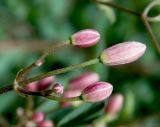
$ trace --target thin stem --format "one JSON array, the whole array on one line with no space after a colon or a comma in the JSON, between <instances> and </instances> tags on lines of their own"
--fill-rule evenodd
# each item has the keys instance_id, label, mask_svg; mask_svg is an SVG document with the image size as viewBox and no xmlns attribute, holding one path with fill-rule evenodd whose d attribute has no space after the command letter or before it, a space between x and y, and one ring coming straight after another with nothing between
<instances>
[{"instance_id":1,"label":"thin stem","mask_svg":"<svg viewBox=\"0 0 160 127\"><path fill-rule=\"evenodd\" d=\"M147 22L147 17L146 16L142 14L141 16L142 22L143 22L150 37L152 43L154 47L157 51L160 55L160 45L152 30L152 29L148 21Z\"/></svg>"},{"instance_id":2,"label":"thin stem","mask_svg":"<svg viewBox=\"0 0 160 127\"><path fill-rule=\"evenodd\" d=\"M157 39L154 34L150 25L146 16L146 14L149 12L144 11L144 13L142 14L133 10L126 8L123 7L113 3L109 2L103 2L96 0L92 0L95 2L99 4L101 4L115 8L128 13L132 14L136 16L141 17L142 21L144 24L148 33L152 43L154 47L158 53L159 55L160 53L160 45Z\"/></svg>"},{"instance_id":3,"label":"thin stem","mask_svg":"<svg viewBox=\"0 0 160 127\"><path fill-rule=\"evenodd\" d=\"M13 84L10 84L10 85L0 88L0 94L6 93L12 90L13 90Z\"/></svg>"},{"instance_id":4,"label":"thin stem","mask_svg":"<svg viewBox=\"0 0 160 127\"><path fill-rule=\"evenodd\" d=\"M53 92L49 90L37 92L27 91L24 89L20 87L16 90L18 90L18 92L24 94L34 96L41 96L51 100L63 102L74 101L82 101L82 100L81 96L74 97L70 98L66 98L62 97L54 96L50 94L49 93Z\"/></svg>"},{"instance_id":5,"label":"thin stem","mask_svg":"<svg viewBox=\"0 0 160 127\"><path fill-rule=\"evenodd\" d=\"M46 51L43 55L42 53L42 56L36 61L28 66L24 68L19 71L16 77L16 81L18 82L22 80L25 75L34 68L42 65L46 57L53 51L57 49L65 46L70 44L70 41L68 40L64 42L53 46L54 47L51 47L47 50Z\"/></svg>"},{"instance_id":6,"label":"thin stem","mask_svg":"<svg viewBox=\"0 0 160 127\"><path fill-rule=\"evenodd\" d=\"M24 86L29 83L39 80L40 80L47 77L54 75L62 74L63 73L76 69L84 67L95 64L100 62L99 58L94 58L96 59L92 59L83 63L74 65L67 67L55 70L42 74L39 75L32 78L30 78L26 80L19 82L19 85L20 83L23 87ZM13 84L2 88L0 88L0 94L6 93L7 92L13 90Z\"/></svg>"},{"instance_id":7,"label":"thin stem","mask_svg":"<svg viewBox=\"0 0 160 127\"><path fill-rule=\"evenodd\" d=\"M141 16L141 14L140 13L130 9L126 8L123 7L113 3L109 2L104 2L96 0L94 0L96 3L106 5L117 9L125 12L130 13L137 16Z\"/></svg>"},{"instance_id":8,"label":"thin stem","mask_svg":"<svg viewBox=\"0 0 160 127\"><path fill-rule=\"evenodd\" d=\"M88 61L84 62L83 63L74 65L67 67L55 70L42 74L39 75L28 79L19 83L23 86L26 84L28 84L35 81L40 80L47 77L60 74L65 73L72 70L84 67L98 63L100 61L99 58L94 58L96 59L92 59Z\"/></svg>"},{"instance_id":9,"label":"thin stem","mask_svg":"<svg viewBox=\"0 0 160 127\"><path fill-rule=\"evenodd\" d=\"M31 117L33 113L34 101L34 97L33 96L29 96L28 98L27 96L26 103L26 114L28 118L32 118Z\"/></svg>"}]
</instances>

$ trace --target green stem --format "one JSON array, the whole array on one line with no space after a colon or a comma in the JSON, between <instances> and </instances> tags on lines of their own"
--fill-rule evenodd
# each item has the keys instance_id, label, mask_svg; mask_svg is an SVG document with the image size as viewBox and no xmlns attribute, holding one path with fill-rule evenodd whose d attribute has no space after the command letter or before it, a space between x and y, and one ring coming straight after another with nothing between
<instances>
[{"instance_id":1,"label":"green stem","mask_svg":"<svg viewBox=\"0 0 160 127\"><path fill-rule=\"evenodd\" d=\"M45 59L49 54L55 50L68 45L70 44L70 41L68 40L64 42L53 46L46 50L46 53L45 51L43 55L42 53L42 55L38 60L26 67L22 69L18 72L16 77L16 81L19 82L23 79L24 76L34 68L42 65Z\"/></svg>"},{"instance_id":2,"label":"green stem","mask_svg":"<svg viewBox=\"0 0 160 127\"><path fill-rule=\"evenodd\" d=\"M150 37L152 43L155 49L157 50L158 54L160 54L160 45L152 30L152 29L148 21L146 16L142 14L141 16L142 22L143 22Z\"/></svg>"},{"instance_id":3,"label":"green stem","mask_svg":"<svg viewBox=\"0 0 160 127\"><path fill-rule=\"evenodd\" d=\"M6 93L12 90L13 90L13 84L0 88L0 94Z\"/></svg>"},{"instance_id":4,"label":"green stem","mask_svg":"<svg viewBox=\"0 0 160 127\"><path fill-rule=\"evenodd\" d=\"M26 114L28 118L32 118L31 117L33 113L34 101L34 97L32 96L28 96L26 100Z\"/></svg>"},{"instance_id":5,"label":"green stem","mask_svg":"<svg viewBox=\"0 0 160 127\"><path fill-rule=\"evenodd\" d=\"M96 3L109 6L117 9L125 12L133 14L137 16L141 16L141 14L140 13L130 9L126 8L123 7L113 3L109 2L104 2L96 0L95 1Z\"/></svg>"},{"instance_id":6,"label":"green stem","mask_svg":"<svg viewBox=\"0 0 160 127\"><path fill-rule=\"evenodd\" d=\"M35 81L40 80L47 77L54 75L56 75L70 71L76 69L84 67L95 64L100 62L99 58L94 58L96 59L92 59L83 63L70 66L71 67L67 67L55 70L42 74L39 75L32 78L30 78L26 80L19 82L20 85L25 86L27 84ZM13 90L13 84L2 88L0 88L0 94L6 93L7 92Z\"/></svg>"},{"instance_id":7,"label":"green stem","mask_svg":"<svg viewBox=\"0 0 160 127\"><path fill-rule=\"evenodd\" d=\"M63 102L74 101L82 101L82 100L81 96L74 97L70 98L67 98L55 96L48 94L49 93L53 92L50 90L43 91L37 92L27 91L24 89L20 87L19 86L18 91L19 93L27 95L36 96L41 96L51 100Z\"/></svg>"},{"instance_id":8,"label":"green stem","mask_svg":"<svg viewBox=\"0 0 160 127\"><path fill-rule=\"evenodd\" d=\"M74 65L67 67L55 70L42 74L39 75L28 79L19 83L20 84L23 86L26 84L28 84L35 81L43 79L47 77L60 74L65 73L72 70L84 67L98 63L100 61L99 58L94 58L96 59L92 59L83 63Z\"/></svg>"},{"instance_id":9,"label":"green stem","mask_svg":"<svg viewBox=\"0 0 160 127\"><path fill-rule=\"evenodd\" d=\"M95 2L99 4L101 4L115 8L124 12L126 12L132 14L141 18L143 23L144 23L145 26L151 40L151 42L158 53L159 55L160 53L160 45L156 37L153 32L151 27L146 16L148 10L143 12L142 14L133 10L126 8L123 7L113 3L109 2L103 2L96 0L92 0Z\"/></svg>"}]
</instances>

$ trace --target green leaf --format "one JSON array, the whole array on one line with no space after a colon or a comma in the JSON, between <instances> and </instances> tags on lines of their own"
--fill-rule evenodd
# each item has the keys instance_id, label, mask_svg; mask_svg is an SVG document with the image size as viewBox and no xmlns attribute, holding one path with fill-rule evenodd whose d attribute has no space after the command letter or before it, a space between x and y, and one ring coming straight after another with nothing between
<instances>
[{"instance_id":1,"label":"green leaf","mask_svg":"<svg viewBox=\"0 0 160 127\"><path fill-rule=\"evenodd\" d=\"M87 103L88 104L83 104L83 105L75 109L64 117L61 120L58 124L59 127L69 126L73 126L78 124L78 125L86 123L87 119L90 121L90 120L94 120L92 119L96 117L94 116L98 111L99 113L104 106L104 104L102 103L97 103L93 104ZM94 115L93 114L94 112Z\"/></svg>"}]
</instances>

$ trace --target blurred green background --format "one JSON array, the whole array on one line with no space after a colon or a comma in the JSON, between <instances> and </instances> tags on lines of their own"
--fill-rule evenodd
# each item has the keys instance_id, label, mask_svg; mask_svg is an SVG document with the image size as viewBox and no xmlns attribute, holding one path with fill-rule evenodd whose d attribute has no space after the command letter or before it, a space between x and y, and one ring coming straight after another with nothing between
<instances>
[{"instance_id":1,"label":"blurred green background","mask_svg":"<svg viewBox=\"0 0 160 127\"><path fill-rule=\"evenodd\" d=\"M42 67L33 70L30 76L51 70L64 67L91 59L99 55L102 50L112 45L125 41L137 41L145 43L147 46L147 50L144 56L136 62L121 66L109 67L99 64L85 68L72 71L64 74L58 75L56 80L67 86L68 81L74 76L86 71L96 71L100 76L102 81L107 81L114 85L114 89L113 93L122 93L125 97L125 102L121 113L116 121L111 122L109 127L114 126L124 125L127 127L131 126L144 127L160 127L160 60L152 44L142 21L136 16L118 10L114 8L104 7L95 4L94 2L85 0L1 0L0 3L0 86L2 87L13 82L17 71L36 60L49 44L59 43L69 38L70 35L82 29L90 28L98 30L101 35L101 39L99 43L92 47L83 49L75 48L71 46L60 49L56 52L48 57L45 63ZM51 119L57 124L61 123L63 127L81 126L85 126L93 122L93 120L103 115L103 111L104 104L100 103L91 105L89 104L83 105L77 108L58 108L58 102L48 101L37 109L45 112L56 109L57 110L48 116ZM16 120L15 115L17 107L21 107L25 106L25 98L18 96L14 91L0 95L0 114L11 124L15 124ZM116 0L106 0L109 1L114 2L121 6L132 9L139 12L143 12L144 8L153 0L124 0L120 1ZM151 23L152 28L158 40L160 40L160 22ZM158 6L149 13L153 16L160 13L160 7ZM78 114L73 118L68 118L68 114L73 115L74 113ZM68 124L67 122L63 119L68 119Z\"/></svg>"}]
</instances>

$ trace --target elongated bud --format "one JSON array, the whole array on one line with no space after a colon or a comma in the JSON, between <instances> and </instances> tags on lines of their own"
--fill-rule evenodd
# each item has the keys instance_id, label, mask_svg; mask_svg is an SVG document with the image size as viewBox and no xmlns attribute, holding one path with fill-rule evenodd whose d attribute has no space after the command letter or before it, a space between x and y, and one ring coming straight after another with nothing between
<instances>
[{"instance_id":1,"label":"elongated bud","mask_svg":"<svg viewBox=\"0 0 160 127\"><path fill-rule=\"evenodd\" d=\"M44 116L45 116L43 112L37 112L32 115L32 119L33 121L38 123L39 122L43 121L44 120Z\"/></svg>"},{"instance_id":2,"label":"elongated bud","mask_svg":"<svg viewBox=\"0 0 160 127\"><path fill-rule=\"evenodd\" d=\"M52 121L50 120L44 120L46 121L42 121L38 123L38 127L54 127L54 125Z\"/></svg>"},{"instance_id":3,"label":"elongated bud","mask_svg":"<svg viewBox=\"0 0 160 127\"><path fill-rule=\"evenodd\" d=\"M114 94L116 95L112 95L109 100L107 105L106 106L105 112L108 114L114 115L118 113L122 108L124 99L122 94Z\"/></svg>"},{"instance_id":4,"label":"elongated bud","mask_svg":"<svg viewBox=\"0 0 160 127\"><path fill-rule=\"evenodd\" d=\"M98 82L96 83L95 83L91 85L90 85L83 90L82 93L82 97L84 101L89 102L97 102L105 100L105 99L111 95L113 88L113 87L110 83L104 82Z\"/></svg>"},{"instance_id":5,"label":"elongated bud","mask_svg":"<svg viewBox=\"0 0 160 127\"><path fill-rule=\"evenodd\" d=\"M100 58L102 62L103 63L107 65L117 65L130 63L136 60L141 57L144 53L146 49L146 45L138 42L125 42L123 43L117 44L111 47L104 50L101 55Z\"/></svg>"},{"instance_id":6,"label":"elongated bud","mask_svg":"<svg viewBox=\"0 0 160 127\"><path fill-rule=\"evenodd\" d=\"M89 47L95 45L100 39L100 34L98 33L99 32L93 29L84 29L86 30L82 30L72 35L70 39L71 39L72 46L73 45L77 47Z\"/></svg>"},{"instance_id":7,"label":"elongated bud","mask_svg":"<svg viewBox=\"0 0 160 127\"><path fill-rule=\"evenodd\" d=\"M45 78L40 81L39 82L37 86L37 91L41 91L46 89L50 86L51 86L55 79L55 77L54 76L50 76L50 77Z\"/></svg>"},{"instance_id":8,"label":"elongated bud","mask_svg":"<svg viewBox=\"0 0 160 127\"><path fill-rule=\"evenodd\" d=\"M32 91L33 92L37 91L38 82L33 82L28 84L25 86L25 89L28 91Z\"/></svg>"},{"instance_id":9,"label":"elongated bud","mask_svg":"<svg viewBox=\"0 0 160 127\"><path fill-rule=\"evenodd\" d=\"M57 83L55 84L54 85L52 88L52 91L57 94L62 94L64 90L64 87L59 83Z\"/></svg>"},{"instance_id":10,"label":"elongated bud","mask_svg":"<svg viewBox=\"0 0 160 127\"><path fill-rule=\"evenodd\" d=\"M82 90L88 86L96 82L98 82L99 78L99 75L97 73L91 72L87 72L85 73L84 73L76 77L71 80L70 79L69 86L69 90Z\"/></svg>"}]
</instances>

